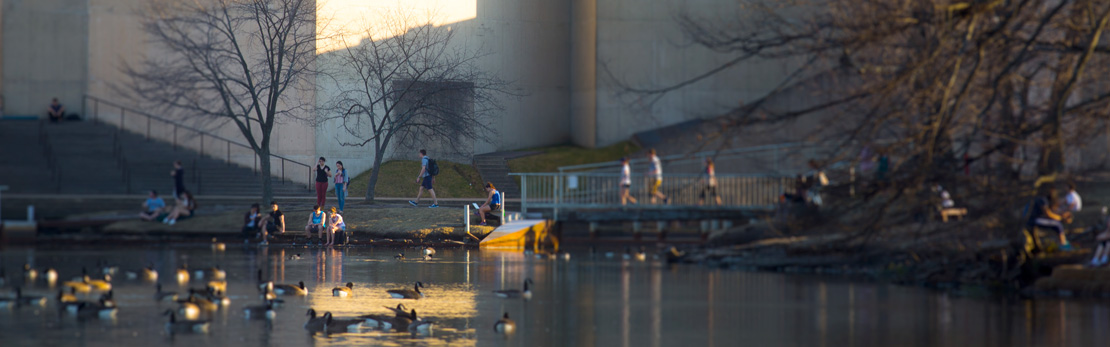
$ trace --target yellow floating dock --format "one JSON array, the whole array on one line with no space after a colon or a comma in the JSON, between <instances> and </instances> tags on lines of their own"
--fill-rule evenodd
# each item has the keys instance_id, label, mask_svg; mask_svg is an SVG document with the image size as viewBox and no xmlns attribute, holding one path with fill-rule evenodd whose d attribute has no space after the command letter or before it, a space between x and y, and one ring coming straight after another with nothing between
<instances>
[{"instance_id":1,"label":"yellow floating dock","mask_svg":"<svg viewBox=\"0 0 1110 347\"><path fill-rule=\"evenodd\" d=\"M510 250L543 250L547 249L558 250L558 241L554 235L549 232L553 225L553 221L541 219L524 219L501 225L483 239L478 246L483 249Z\"/></svg>"}]
</instances>

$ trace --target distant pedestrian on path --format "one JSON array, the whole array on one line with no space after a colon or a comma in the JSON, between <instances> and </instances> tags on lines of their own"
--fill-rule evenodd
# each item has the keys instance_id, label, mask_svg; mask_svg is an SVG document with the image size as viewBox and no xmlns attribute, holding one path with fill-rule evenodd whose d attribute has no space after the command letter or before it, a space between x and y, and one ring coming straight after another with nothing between
<instances>
[{"instance_id":1,"label":"distant pedestrian on path","mask_svg":"<svg viewBox=\"0 0 1110 347\"><path fill-rule=\"evenodd\" d=\"M347 196L347 191L349 180L348 176L342 161L336 161L336 172L334 178L334 188L337 199L338 208L339 212L343 212L345 204L345 199Z\"/></svg>"},{"instance_id":2,"label":"distant pedestrian on path","mask_svg":"<svg viewBox=\"0 0 1110 347\"><path fill-rule=\"evenodd\" d=\"M703 172L703 186L704 188L699 199L699 205L703 205L706 199L714 199L712 200L719 207L722 203L717 191L717 180L715 174L715 165L711 157L707 157L705 160L705 168Z\"/></svg>"},{"instance_id":3,"label":"distant pedestrian on path","mask_svg":"<svg viewBox=\"0 0 1110 347\"><path fill-rule=\"evenodd\" d=\"M319 157L318 162L315 168L316 172L315 188L316 190L316 205L323 206L326 201L326 193L328 186L329 177L331 177L331 168L326 165L326 159L323 157Z\"/></svg>"},{"instance_id":4,"label":"distant pedestrian on path","mask_svg":"<svg viewBox=\"0 0 1110 347\"><path fill-rule=\"evenodd\" d=\"M634 204L637 204L637 199L632 196L630 192L630 188L632 183L631 170L628 157L622 157L621 160L622 168L621 175L620 188L621 204L624 205L629 201Z\"/></svg>"},{"instance_id":5,"label":"distant pedestrian on path","mask_svg":"<svg viewBox=\"0 0 1110 347\"><path fill-rule=\"evenodd\" d=\"M491 182L487 182L484 188L487 193L487 200L479 208L477 212L481 220L481 225L487 225L485 214L490 212L500 210L502 206L501 196L497 190Z\"/></svg>"},{"instance_id":6,"label":"distant pedestrian on path","mask_svg":"<svg viewBox=\"0 0 1110 347\"><path fill-rule=\"evenodd\" d=\"M144 211L139 214L140 218L147 221L150 221L158 217L159 214L165 209L166 205L165 201L160 197L158 195L157 191L151 190L149 193L148 198L143 203L143 207Z\"/></svg>"},{"instance_id":7,"label":"distant pedestrian on path","mask_svg":"<svg viewBox=\"0 0 1110 347\"><path fill-rule=\"evenodd\" d=\"M428 207L433 208L438 208L438 201L433 187L434 183L434 176L438 174L438 166L434 159L429 158L425 149L422 149L418 152L421 159L421 170L416 179L416 182L422 184L418 189L418 194L415 201L410 200L409 203L414 206L418 206L424 190L427 190L430 194L433 200L433 204Z\"/></svg>"},{"instance_id":8,"label":"distant pedestrian on path","mask_svg":"<svg viewBox=\"0 0 1110 347\"><path fill-rule=\"evenodd\" d=\"M174 186L173 197L176 199L180 199L180 194L186 190L184 183L184 171L182 163L179 159L173 163L173 169L170 173L174 180Z\"/></svg>"},{"instance_id":9,"label":"distant pedestrian on path","mask_svg":"<svg viewBox=\"0 0 1110 347\"><path fill-rule=\"evenodd\" d=\"M648 186L651 197L651 203L655 204L658 200L662 200L664 204L670 203L668 199L660 190L663 181L661 161L657 155L655 148L648 150L648 156L650 160L650 168L648 172L649 181Z\"/></svg>"},{"instance_id":10,"label":"distant pedestrian on path","mask_svg":"<svg viewBox=\"0 0 1110 347\"><path fill-rule=\"evenodd\" d=\"M305 229L307 236L311 239L313 232L317 233L319 237L323 238L323 233L326 229L325 224L327 221L327 214L321 210L321 205L314 205L313 209Z\"/></svg>"}]
</instances>

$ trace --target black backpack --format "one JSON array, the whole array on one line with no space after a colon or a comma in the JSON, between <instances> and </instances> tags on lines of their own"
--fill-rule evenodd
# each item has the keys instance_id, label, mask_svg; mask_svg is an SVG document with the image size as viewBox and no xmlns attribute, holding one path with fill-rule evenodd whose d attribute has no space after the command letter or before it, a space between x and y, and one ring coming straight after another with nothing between
<instances>
[{"instance_id":1,"label":"black backpack","mask_svg":"<svg viewBox=\"0 0 1110 347\"><path fill-rule=\"evenodd\" d=\"M437 163L434 159L428 158L428 166L427 170L429 175L436 176L439 174L439 168Z\"/></svg>"}]
</instances>

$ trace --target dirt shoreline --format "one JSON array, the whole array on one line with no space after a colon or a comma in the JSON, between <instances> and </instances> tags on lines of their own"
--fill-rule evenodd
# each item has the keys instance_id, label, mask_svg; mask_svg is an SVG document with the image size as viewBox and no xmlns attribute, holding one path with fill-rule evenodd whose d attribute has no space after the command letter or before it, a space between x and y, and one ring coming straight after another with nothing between
<instances>
[{"instance_id":1,"label":"dirt shoreline","mask_svg":"<svg viewBox=\"0 0 1110 347\"><path fill-rule=\"evenodd\" d=\"M967 292L982 292L1009 295L1034 296L1110 296L1110 285L1096 288L1086 279L1070 280L1062 284L1053 277L1053 270L1062 265L1081 264L1090 257L1090 233L1078 233L1072 236L1072 243L1079 247L1073 252L1059 252L1051 244L1042 252L1031 255L1024 252L1024 242L1008 238L953 237L949 234L942 237L886 231L882 236L862 240L848 232L801 236L772 235L767 226L756 224L714 234L706 247L689 251L679 262L742 270L835 275L900 284Z\"/></svg>"}]
</instances>

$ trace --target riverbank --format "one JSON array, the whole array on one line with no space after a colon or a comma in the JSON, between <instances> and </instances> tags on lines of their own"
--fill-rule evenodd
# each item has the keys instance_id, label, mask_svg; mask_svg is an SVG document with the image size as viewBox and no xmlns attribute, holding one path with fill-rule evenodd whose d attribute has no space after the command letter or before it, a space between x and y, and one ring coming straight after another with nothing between
<instances>
[{"instance_id":1,"label":"riverbank","mask_svg":"<svg viewBox=\"0 0 1110 347\"><path fill-rule=\"evenodd\" d=\"M1082 264L1089 259L1094 245L1093 234L1088 228L1078 227L1069 230L1069 239L1076 248L1072 251L1060 251L1054 242L1054 235L1041 235L1043 250L1031 254L1025 251L1025 239L1018 228L1012 234L999 227L1000 221L990 218L948 223L934 222L899 226L868 234L857 232L826 230L793 233L766 223L756 223L712 234L706 247L688 253L682 262L737 269L791 273L809 273L841 275L895 283L970 292L989 292L1036 296L1110 296L1110 285L1093 285L1092 279L1110 278L1095 274L1054 276L1054 270L1073 264ZM1069 272L1083 272L1082 267L1069 266ZM1089 269L1109 273L1108 269Z\"/></svg>"},{"instance_id":2,"label":"riverbank","mask_svg":"<svg viewBox=\"0 0 1110 347\"><path fill-rule=\"evenodd\" d=\"M343 214L347 228L351 233L350 244L439 244L446 243L476 245L479 240L492 231L494 227L473 225L467 231L462 210L453 208L436 209L403 207L392 205L351 205ZM78 242L92 240L141 240L196 239L212 237L223 239L240 239L245 210L241 211L200 213L195 217L178 221L175 225L144 221L128 216L127 211L105 212L81 216L87 218L128 218L108 223L103 227L78 233L44 233L39 236L59 241L74 240ZM283 210L287 227L285 235L274 235L273 243L303 244L309 241L304 231L311 211L307 208L297 207Z\"/></svg>"}]
</instances>

